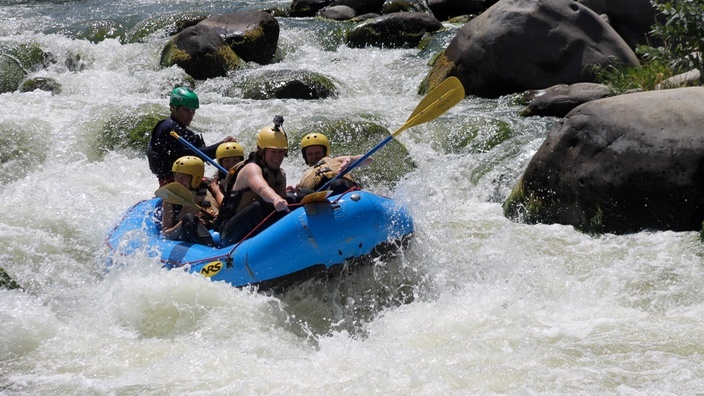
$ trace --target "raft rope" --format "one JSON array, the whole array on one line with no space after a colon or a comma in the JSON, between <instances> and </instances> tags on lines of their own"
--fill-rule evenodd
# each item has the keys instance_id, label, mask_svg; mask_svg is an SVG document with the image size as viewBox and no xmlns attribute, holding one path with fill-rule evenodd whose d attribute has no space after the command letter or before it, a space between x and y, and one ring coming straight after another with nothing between
<instances>
[{"instance_id":1,"label":"raft rope","mask_svg":"<svg viewBox=\"0 0 704 396\"><path fill-rule=\"evenodd\" d=\"M258 229L272 216L276 213L276 209L268 215L237 243L226 256L231 259L231 256L238 247L246 240ZM358 187L354 186L344 192L336 199L332 203L336 203L346 194L350 192L358 189ZM302 206L302 203L295 203L291 204L288 204L288 207L293 207Z\"/></svg>"},{"instance_id":2,"label":"raft rope","mask_svg":"<svg viewBox=\"0 0 704 396\"><path fill-rule=\"evenodd\" d=\"M268 215L237 243L228 253L224 255L216 256L209 258L212 260L218 260L222 259L226 260L230 262L233 260L232 255L237 248L246 240L258 229L272 216L276 213L276 209ZM342 197L351 192L359 190L359 187L353 186L338 196L339 197L329 203L333 204L337 203ZM161 261L167 264L171 264L175 268L183 268L192 264L193 262L179 263L181 264L173 263L169 263L167 259L166 261ZM289 207L297 207L305 204L300 203L294 203L292 204L288 204ZM201 261L199 259L194 262Z\"/></svg>"}]
</instances>

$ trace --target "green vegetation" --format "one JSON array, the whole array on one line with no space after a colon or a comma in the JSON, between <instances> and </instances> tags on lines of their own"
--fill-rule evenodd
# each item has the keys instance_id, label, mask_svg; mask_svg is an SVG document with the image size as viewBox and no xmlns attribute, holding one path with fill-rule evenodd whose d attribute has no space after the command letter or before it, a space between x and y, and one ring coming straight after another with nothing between
<instances>
[{"instance_id":1,"label":"green vegetation","mask_svg":"<svg viewBox=\"0 0 704 396\"><path fill-rule=\"evenodd\" d=\"M669 78L676 74L680 71L658 60L649 61L638 67L609 65L604 67L596 66L593 69L597 82L608 85L613 95L622 94L629 91L645 91L663 88L662 84Z\"/></svg>"},{"instance_id":2,"label":"green vegetation","mask_svg":"<svg viewBox=\"0 0 704 396\"><path fill-rule=\"evenodd\" d=\"M637 47L637 53L645 59L669 64L676 70L690 70L694 69L703 70L703 61L701 55L704 49L704 0L672 0L668 1L652 0L652 4L662 16L664 21L653 26L651 35L663 41L663 45L657 48L644 45ZM704 83L704 74L700 73L700 84Z\"/></svg>"},{"instance_id":3,"label":"green vegetation","mask_svg":"<svg viewBox=\"0 0 704 396\"><path fill-rule=\"evenodd\" d=\"M618 94L633 90L650 90L673 87L662 85L668 78L680 73L695 69L703 70L703 61L701 56L704 46L704 0L652 0L651 2L661 15L658 22L652 28L650 36L663 42L656 47L641 45L636 48L636 52L643 61L642 67L624 67L617 66L595 67L594 71L597 81L610 86L614 94ZM699 84L704 86L704 73L700 73Z\"/></svg>"}]
</instances>

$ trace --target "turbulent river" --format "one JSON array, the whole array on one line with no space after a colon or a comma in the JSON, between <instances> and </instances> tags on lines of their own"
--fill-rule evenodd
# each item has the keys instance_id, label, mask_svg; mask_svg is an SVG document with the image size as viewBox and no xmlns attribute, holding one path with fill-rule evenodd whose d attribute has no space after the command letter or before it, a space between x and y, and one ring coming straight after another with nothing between
<instances>
[{"instance_id":1,"label":"turbulent river","mask_svg":"<svg viewBox=\"0 0 704 396\"><path fill-rule=\"evenodd\" d=\"M226 13L241 9L288 6L288 1L95 0L39 1L0 0L0 44L37 43L57 59L81 59L78 70L58 61L36 74L59 81L63 90L57 95L42 91L0 94L0 263L24 290L0 290L0 395L128 395L347 394L356 395L617 394L621 395L698 394L704 387L704 248L697 233L647 232L625 236L588 236L562 225L524 225L504 218L501 205L556 118L520 118L521 108L511 96L492 100L469 97L441 117L398 136L417 167L391 187L368 185L367 189L391 196L409 209L417 232L407 251L327 282L309 282L278 296L242 290L177 271L165 271L153 258L135 256L114 271L104 272L104 237L131 205L152 195L157 186L144 157L116 150L96 155L94 142L109 115L132 112L139 105L167 106L166 93L184 74L177 68L160 69L158 59L167 37L162 30L135 44L110 38L96 43L74 37L81 27L101 21L132 26L143 18L188 13ZM221 94L232 79L216 78L196 85L202 102L192 126L210 143L230 134L251 148L254 134L277 114L285 115L288 131L316 119L362 116L393 131L402 125L421 99L416 90L428 71L434 51L413 49L350 49L329 34L329 24L310 18L280 18L279 62L264 66L250 65L241 74L260 69L308 69L335 79L339 96L324 100L249 100ZM283 162L290 180L297 180L305 167L299 155L293 153ZM459 26L447 24L447 32L436 37L435 46L445 47Z\"/></svg>"}]
</instances>

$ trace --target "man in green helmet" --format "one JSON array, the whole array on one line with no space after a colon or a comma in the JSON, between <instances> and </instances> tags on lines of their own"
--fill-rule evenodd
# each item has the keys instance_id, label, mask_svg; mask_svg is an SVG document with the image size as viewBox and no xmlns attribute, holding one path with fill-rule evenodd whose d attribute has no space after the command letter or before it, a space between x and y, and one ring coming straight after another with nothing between
<instances>
[{"instance_id":1,"label":"man in green helmet","mask_svg":"<svg viewBox=\"0 0 704 396\"><path fill-rule=\"evenodd\" d=\"M174 181L171 167L178 158L189 155L198 155L171 136L169 132L174 131L211 158L215 157L216 150L220 143L234 141L236 140L231 136L227 136L223 141L207 147L201 134L197 134L188 128L193 119L195 112L199 107L199 99L193 90L187 87L176 87L171 91L169 104L171 113L169 117L161 121L153 128L152 133L147 149L147 155L151 171L156 175L159 181L160 187Z\"/></svg>"}]
</instances>

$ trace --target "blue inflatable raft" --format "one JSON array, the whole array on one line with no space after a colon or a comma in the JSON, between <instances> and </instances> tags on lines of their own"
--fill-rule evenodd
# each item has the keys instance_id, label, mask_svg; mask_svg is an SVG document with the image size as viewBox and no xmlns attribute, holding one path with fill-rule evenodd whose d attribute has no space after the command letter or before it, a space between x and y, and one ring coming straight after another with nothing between
<instances>
[{"instance_id":1,"label":"blue inflatable raft","mask_svg":"<svg viewBox=\"0 0 704 396\"><path fill-rule=\"evenodd\" d=\"M237 287L254 286L264 289L279 289L310 278L338 272L347 265L357 263L401 247L413 234L413 222L408 213L393 200L364 191L354 191L338 196L334 196L323 202L308 203L296 209L262 232L237 244L217 248L196 244L167 240L160 235L160 225L155 213L160 206L162 199L156 198L140 202L127 211L123 219L108 235L106 241L111 263L117 260L116 255L128 255L140 251L159 258L166 268L181 268L190 272L199 273L215 281L225 281Z\"/></svg>"}]
</instances>

